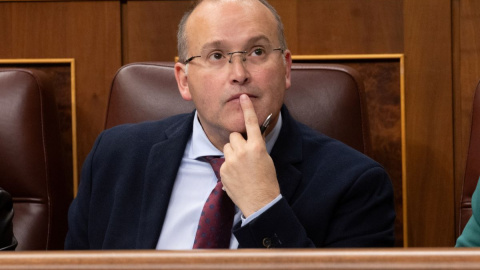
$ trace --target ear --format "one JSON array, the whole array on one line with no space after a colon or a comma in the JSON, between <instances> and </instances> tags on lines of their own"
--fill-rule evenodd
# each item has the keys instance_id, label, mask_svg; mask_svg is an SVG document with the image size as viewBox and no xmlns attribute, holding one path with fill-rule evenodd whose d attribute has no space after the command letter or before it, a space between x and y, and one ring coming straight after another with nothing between
<instances>
[{"instance_id":1,"label":"ear","mask_svg":"<svg viewBox=\"0 0 480 270\"><path fill-rule=\"evenodd\" d=\"M285 69L286 89L289 89L291 85L291 73L292 61L291 52L288 50L286 50L285 53Z\"/></svg>"},{"instance_id":2,"label":"ear","mask_svg":"<svg viewBox=\"0 0 480 270\"><path fill-rule=\"evenodd\" d=\"M186 68L187 68L185 64L177 62L174 67L175 76L177 83L179 91L183 99L188 101L192 100L192 98L189 90L188 81L188 76L186 72Z\"/></svg>"}]
</instances>

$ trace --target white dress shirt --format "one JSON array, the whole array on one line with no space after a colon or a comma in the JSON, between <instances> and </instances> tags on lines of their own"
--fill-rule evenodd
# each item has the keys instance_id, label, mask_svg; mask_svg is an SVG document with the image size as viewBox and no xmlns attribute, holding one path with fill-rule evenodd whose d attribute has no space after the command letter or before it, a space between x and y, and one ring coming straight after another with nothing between
<instances>
[{"instance_id":1,"label":"white dress shirt","mask_svg":"<svg viewBox=\"0 0 480 270\"><path fill-rule=\"evenodd\" d=\"M200 159L202 156L223 156L222 152L213 146L213 145L208 139L195 113L192 135L187 143L179 170L175 181L162 230L156 249L166 250L164 249L192 249L195 236L202 209L207 198L217 183L217 179L209 163ZM233 225L242 220L242 226L246 224L265 211L275 203L282 198L280 195L270 203L245 219L240 211L236 206L236 212ZM270 153L279 135L282 123L281 114L280 117L271 133L265 138L267 150ZM238 248L238 242L232 233L230 245L230 249L234 249Z\"/></svg>"}]
</instances>

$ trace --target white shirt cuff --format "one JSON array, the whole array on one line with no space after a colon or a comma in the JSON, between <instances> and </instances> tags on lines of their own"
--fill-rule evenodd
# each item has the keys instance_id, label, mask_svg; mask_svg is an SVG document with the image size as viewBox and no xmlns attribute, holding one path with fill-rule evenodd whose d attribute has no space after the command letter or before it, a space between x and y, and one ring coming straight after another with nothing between
<instances>
[{"instance_id":1,"label":"white shirt cuff","mask_svg":"<svg viewBox=\"0 0 480 270\"><path fill-rule=\"evenodd\" d=\"M259 216L267 210L276 203L282 198L282 196L280 193L276 198L266 205L248 217L246 219L242 213L241 218L242 223L241 226L243 226L247 224L254 219Z\"/></svg>"}]
</instances>

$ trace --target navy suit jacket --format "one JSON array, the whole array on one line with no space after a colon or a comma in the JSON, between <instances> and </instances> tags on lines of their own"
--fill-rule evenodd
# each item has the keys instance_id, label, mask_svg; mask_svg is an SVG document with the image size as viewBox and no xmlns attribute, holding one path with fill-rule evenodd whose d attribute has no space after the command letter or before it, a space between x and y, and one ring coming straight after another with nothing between
<instances>
[{"instance_id":1,"label":"navy suit jacket","mask_svg":"<svg viewBox=\"0 0 480 270\"><path fill-rule=\"evenodd\" d=\"M283 124L279 136L271 152L283 198L264 213L243 227L236 225L233 230L241 248L251 248L264 247L266 242L271 247L386 247L394 245L394 221L395 217L393 191L389 176L379 164L355 150L335 140L321 134L294 120L284 106L282 110ZM168 206L170 197L186 144L191 135L194 113L174 116L161 121L122 125L104 131L97 139L83 166L79 191L69 210L69 230L65 245L65 249L154 249L158 241Z\"/></svg>"}]
</instances>

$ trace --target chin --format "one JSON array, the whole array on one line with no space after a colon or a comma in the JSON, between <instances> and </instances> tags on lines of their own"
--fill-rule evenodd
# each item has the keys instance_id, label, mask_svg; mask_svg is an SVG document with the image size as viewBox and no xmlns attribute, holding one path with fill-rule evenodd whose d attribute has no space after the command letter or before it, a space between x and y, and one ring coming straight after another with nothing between
<instances>
[{"instance_id":1,"label":"chin","mask_svg":"<svg viewBox=\"0 0 480 270\"><path fill-rule=\"evenodd\" d=\"M246 132L245 121L244 123L243 114L242 117L238 117L227 119L225 123L224 121L224 127L231 132L237 132L242 133Z\"/></svg>"},{"instance_id":2,"label":"chin","mask_svg":"<svg viewBox=\"0 0 480 270\"><path fill-rule=\"evenodd\" d=\"M235 132L243 134L246 134L246 130L244 126L242 128L238 128L228 129L232 132Z\"/></svg>"}]
</instances>

